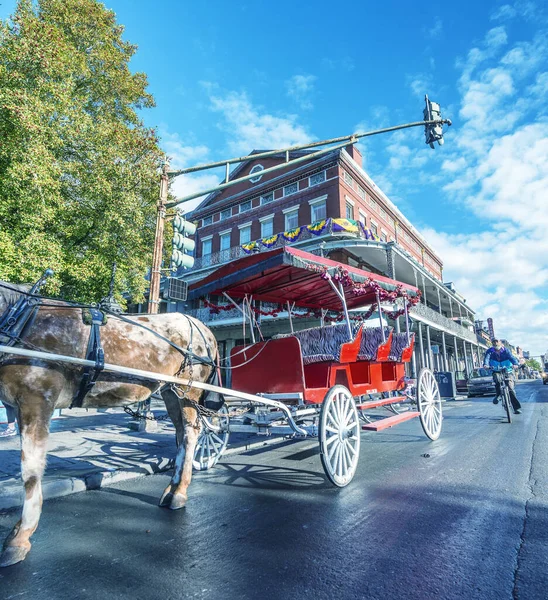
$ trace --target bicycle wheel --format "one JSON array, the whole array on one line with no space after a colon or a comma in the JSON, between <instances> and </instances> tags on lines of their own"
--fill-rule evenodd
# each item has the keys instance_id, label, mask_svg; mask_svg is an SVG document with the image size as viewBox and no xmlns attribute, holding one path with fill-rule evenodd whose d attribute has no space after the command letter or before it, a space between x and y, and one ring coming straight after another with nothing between
<instances>
[{"instance_id":1,"label":"bicycle wheel","mask_svg":"<svg viewBox=\"0 0 548 600\"><path fill-rule=\"evenodd\" d=\"M503 390L503 402L504 408L506 412L508 423L512 423L512 410L510 398L508 388L505 386Z\"/></svg>"}]
</instances>

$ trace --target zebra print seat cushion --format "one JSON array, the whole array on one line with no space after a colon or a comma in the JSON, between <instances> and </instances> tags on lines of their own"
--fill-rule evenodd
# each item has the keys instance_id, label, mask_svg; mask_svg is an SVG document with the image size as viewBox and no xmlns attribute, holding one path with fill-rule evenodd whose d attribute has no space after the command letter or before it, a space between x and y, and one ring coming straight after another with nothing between
<instances>
[{"instance_id":1,"label":"zebra print seat cushion","mask_svg":"<svg viewBox=\"0 0 548 600\"><path fill-rule=\"evenodd\" d=\"M379 346L383 344L382 329L379 327L375 328L364 328L362 338L360 349L358 355L358 360L364 360L371 361L375 360ZM385 340L387 339L392 329L389 327L385 327Z\"/></svg>"},{"instance_id":2,"label":"zebra print seat cushion","mask_svg":"<svg viewBox=\"0 0 548 600\"><path fill-rule=\"evenodd\" d=\"M295 332L291 334L280 334L274 337L278 338L294 336L299 340L304 364L308 364L316 362L330 361L339 360L340 350L341 344L349 342L348 329L346 324L342 324L320 328L312 328Z\"/></svg>"},{"instance_id":3,"label":"zebra print seat cushion","mask_svg":"<svg viewBox=\"0 0 548 600\"><path fill-rule=\"evenodd\" d=\"M389 360L394 361L401 361L403 351L408 347L412 338L410 337L408 342L407 333L393 333L392 342L389 356Z\"/></svg>"}]
</instances>

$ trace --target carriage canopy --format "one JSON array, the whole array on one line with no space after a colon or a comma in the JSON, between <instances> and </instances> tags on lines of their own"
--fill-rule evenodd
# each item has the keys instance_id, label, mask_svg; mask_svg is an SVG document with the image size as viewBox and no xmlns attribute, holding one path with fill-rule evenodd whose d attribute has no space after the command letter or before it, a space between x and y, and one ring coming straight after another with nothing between
<instances>
[{"instance_id":1,"label":"carriage canopy","mask_svg":"<svg viewBox=\"0 0 548 600\"><path fill-rule=\"evenodd\" d=\"M358 308L375 303L378 295L382 301L395 301L399 298L406 298L410 304L416 304L421 294L417 288L380 275L375 274L291 247L282 247L271 251L246 256L221 267L204 279L191 285L189 289L189 299L198 299L209 294L216 295L228 294L233 299L253 296L255 300L283 304L290 302L302 308L340 310L341 301L329 280L340 283L344 289L348 309Z\"/></svg>"}]
</instances>

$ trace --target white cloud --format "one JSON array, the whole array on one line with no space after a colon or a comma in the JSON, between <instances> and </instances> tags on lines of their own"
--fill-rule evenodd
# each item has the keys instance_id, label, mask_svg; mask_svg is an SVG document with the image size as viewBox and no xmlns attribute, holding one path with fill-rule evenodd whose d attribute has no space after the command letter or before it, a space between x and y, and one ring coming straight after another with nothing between
<instances>
[{"instance_id":1,"label":"white cloud","mask_svg":"<svg viewBox=\"0 0 548 600\"><path fill-rule=\"evenodd\" d=\"M172 193L178 198L180 198L213 188L219 184L221 178L212 173L205 172L200 174L183 175L175 178L172 183L171 188ZM206 195L201 196L178 206L187 213L193 210L205 199Z\"/></svg>"},{"instance_id":2,"label":"white cloud","mask_svg":"<svg viewBox=\"0 0 548 600\"><path fill-rule=\"evenodd\" d=\"M253 105L245 92L229 92L223 95L218 92L210 94L211 106L212 110L221 114L222 120L219 124L220 128L227 133L228 141L228 148L233 155L245 155L254 149L275 149L289 146L305 144L313 139L304 127L298 124L296 115L288 115L276 116L265 112L259 107Z\"/></svg>"},{"instance_id":3,"label":"white cloud","mask_svg":"<svg viewBox=\"0 0 548 600\"><path fill-rule=\"evenodd\" d=\"M462 100L459 115L458 134L451 146L447 146L442 171L452 177L443 189L454 202L476 215L478 222L489 228L481 232L452 234L427 230L422 231L443 258L445 278L453 281L480 318L494 317L496 333L537 354L545 351L548 326L548 157L548 129L546 120L539 108L548 85L548 73L537 71L547 60L546 32L540 32L532 41L515 43L508 49L505 30L498 28L490 31L481 45L470 52L466 61L460 63L462 74L459 85Z\"/></svg>"},{"instance_id":4,"label":"white cloud","mask_svg":"<svg viewBox=\"0 0 548 600\"><path fill-rule=\"evenodd\" d=\"M315 82L317 78L313 75L295 75L285 82L288 97L292 98L303 109L308 110L313 108L311 97L314 91Z\"/></svg>"},{"instance_id":5,"label":"white cloud","mask_svg":"<svg viewBox=\"0 0 548 600\"><path fill-rule=\"evenodd\" d=\"M440 17L435 17L433 24L428 27L422 28L426 36L431 39L437 39L441 38L443 31L443 23Z\"/></svg>"}]
</instances>

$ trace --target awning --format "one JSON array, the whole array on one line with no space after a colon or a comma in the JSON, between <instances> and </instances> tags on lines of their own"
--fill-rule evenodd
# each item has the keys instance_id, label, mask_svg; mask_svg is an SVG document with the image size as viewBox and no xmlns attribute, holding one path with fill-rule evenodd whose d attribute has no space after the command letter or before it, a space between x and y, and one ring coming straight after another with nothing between
<instances>
[{"instance_id":1,"label":"awning","mask_svg":"<svg viewBox=\"0 0 548 600\"><path fill-rule=\"evenodd\" d=\"M345 291L348 308L358 308L375 303L378 291L382 300L394 302L398 298L408 298L413 304L417 301L420 293L417 288L400 282L300 250L286 246L270 251L249 255L221 267L204 279L191 285L189 289L189 299L196 299L210 295L220 295L224 292L234 299L252 296L256 300L280 304L289 302L301 307L315 309L341 310L341 302L328 280L340 281Z\"/></svg>"}]
</instances>

